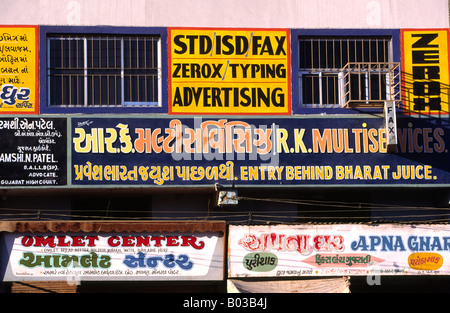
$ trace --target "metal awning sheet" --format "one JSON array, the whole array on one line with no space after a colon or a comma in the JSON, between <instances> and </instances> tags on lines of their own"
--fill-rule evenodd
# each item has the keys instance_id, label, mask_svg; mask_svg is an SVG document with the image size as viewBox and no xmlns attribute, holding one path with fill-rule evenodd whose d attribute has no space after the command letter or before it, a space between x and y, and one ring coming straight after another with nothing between
<instances>
[{"instance_id":1,"label":"metal awning sheet","mask_svg":"<svg viewBox=\"0 0 450 313\"><path fill-rule=\"evenodd\" d=\"M234 279L228 280L227 287L229 293L306 293L349 293L350 291L349 287L350 283L348 277L339 277L335 278L325 278L315 279L293 280L263 281L250 281Z\"/></svg>"},{"instance_id":2,"label":"metal awning sheet","mask_svg":"<svg viewBox=\"0 0 450 313\"><path fill-rule=\"evenodd\" d=\"M226 222L224 221L135 221L126 220L110 221L88 220L90 221L0 221L0 232L30 232L34 233L63 232L116 232L120 233L127 232L219 232L226 233Z\"/></svg>"}]
</instances>

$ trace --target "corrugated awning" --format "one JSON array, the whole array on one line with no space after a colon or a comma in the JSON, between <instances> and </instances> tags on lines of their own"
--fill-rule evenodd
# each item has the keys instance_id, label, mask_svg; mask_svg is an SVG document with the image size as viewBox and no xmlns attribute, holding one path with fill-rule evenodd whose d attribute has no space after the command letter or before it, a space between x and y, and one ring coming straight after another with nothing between
<instances>
[{"instance_id":1,"label":"corrugated awning","mask_svg":"<svg viewBox=\"0 0 450 313\"><path fill-rule=\"evenodd\" d=\"M350 293L349 285L350 287L349 277L338 277L336 278L315 278L298 280L258 281L249 281L234 279L228 280L227 285L228 293L305 293Z\"/></svg>"},{"instance_id":2,"label":"corrugated awning","mask_svg":"<svg viewBox=\"0 0 450 313\"><path fill-rule=\"evenodd\" d=\"M226 232L226 221L179 221L175 222L171 221L105 221L92 220L94 221L0 221L0 232L30 232L34 233L61 232L63 233L68 232L116 232L118 233L139 232Z\"/></svg>"}]
</instances>

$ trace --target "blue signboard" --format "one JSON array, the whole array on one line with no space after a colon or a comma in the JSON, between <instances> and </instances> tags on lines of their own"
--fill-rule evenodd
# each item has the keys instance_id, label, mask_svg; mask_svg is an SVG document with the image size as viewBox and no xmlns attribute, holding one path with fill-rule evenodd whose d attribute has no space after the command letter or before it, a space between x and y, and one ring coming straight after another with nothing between
<instances>
[{"instance_id":1,"label":"blue signboard","mask_svg":"<svg viewBox=\"0 0 450 313\"><path fill-rule=\"evenodd\" d=\"M397 118L397 149L391 153L387 151L384 118L378 116L352 117L243 118L128 117L92 117L72 118L71 141L71 185L120 186L173 186L177 185L194 186L220 184L285 186L338 185L433 185L450 183L448 152L450 127L443 119Z\"/></svg>"}]
</instances>

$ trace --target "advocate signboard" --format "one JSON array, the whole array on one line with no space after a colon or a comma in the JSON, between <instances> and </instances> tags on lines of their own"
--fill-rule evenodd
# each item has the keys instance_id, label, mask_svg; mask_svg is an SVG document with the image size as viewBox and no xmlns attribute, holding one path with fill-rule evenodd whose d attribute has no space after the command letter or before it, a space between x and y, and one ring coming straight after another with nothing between
<instances>
[{"instance_id":1,"label":"advocate signboard","mask_svg":"<svg viewBox=\"0 0 450 313\"><path fill-rule=\"evenodd\" d=\"M1 140L0 151L0 186L5 188L12 187L49 187L67 184L67 118L11 117L0 117L0 136Z\"/></svg>"},{"instance_id":2,"label":"advocate signboard","mask_svg":"<svg viewBox=\"0 0 450 313\"><path fill-rule=\"evenodd\" d=\"M291 110L290 77L290 42L288 29L252 29L168 28L169 114L219 114L234 115L238 114L263 115L283 115L290 114Z\"/></svg>"},{"instance_id":3,"label":"advocate signboard","mask_svg":"<svg viewBox=\"0 0 450 313\"><path fill-rule=\"evenodd\" d=\"M276 277L366 275L450 275L450 229L448 225L399 225L395 224L375 225L358 225L336 224L334 225L287 225L265 226L243 226L229 225L229 277Z\"/></svg>"},{"instance_id":4,"label":"advocate signboard","mask_svg":"<svg viewBox=\"0 0 450 313\"><path fill-rule=\"evenodd\" d=\"M30 114L39 112L39 108L38 101L39 97L38 78L38 59L38 26L12 26L0 26L0 114Z\"/></svg>"},{"instance_id":5,"label":"advocate signboard","mask_svg":"<svg viewBox=\"0 0 450 313\"><path fill-rule=\"evenodd\" d=\"M224 260L224 244L223 233L217 232L158 232L152 233L141 232L137 233L47 233L4 233L5 240L10 251L8 264L4 281L49 280L67 280L72 281L93 280L223 280Z\"/></svg>"},{"instance_id":6,"label":"advocate signboard","mask_svg":"<svg viewBox=\"0 0 450 313\"><path fill-rule=\"evenodd\" d=\"M450 165L448 161L449 126L432 119L397 119L397 149L391 153L387 152L384 119L375 117L361 118L340 117L336 118L254 118L250 119L184 118L148 118L127 116L107 118L85 117L71 119L71 185L118 186L122 185L169 186L177 185L192 186L222 184L287 186L298 185L409 185L450 184Z\"/></svg>"}]
</instances>

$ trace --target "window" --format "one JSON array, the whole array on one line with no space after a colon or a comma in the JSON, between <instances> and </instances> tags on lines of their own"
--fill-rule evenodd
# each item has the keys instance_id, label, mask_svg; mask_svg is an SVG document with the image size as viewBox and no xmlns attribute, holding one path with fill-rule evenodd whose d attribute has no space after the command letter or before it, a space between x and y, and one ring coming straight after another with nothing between
<instances>
[{"instance_id":1,"label":"window","mask_svg":"<svg viewBox=\"0 0 450 313\"><path fill-rule=\"evenodd\" d=\"M299 37L299 85L301 106L308 108L338 108L359 105L374 105L385 100L399 100L400 82L400 64L391 62L391 38L367 38L313 37L305 38Z\"/></svg>"},{"instance_id":2,"label":"window","mask_svg":"<svg viewBox=\"0 0 450 313\"><path fill-rule=\"evenodd\" d=\"M47 62L48 96L48 106L53 107L137 107L161 107L161 49L159 36L101 36L63 35L65 36L47 36L48 58Z\"/></svg>"}]
</instances>

